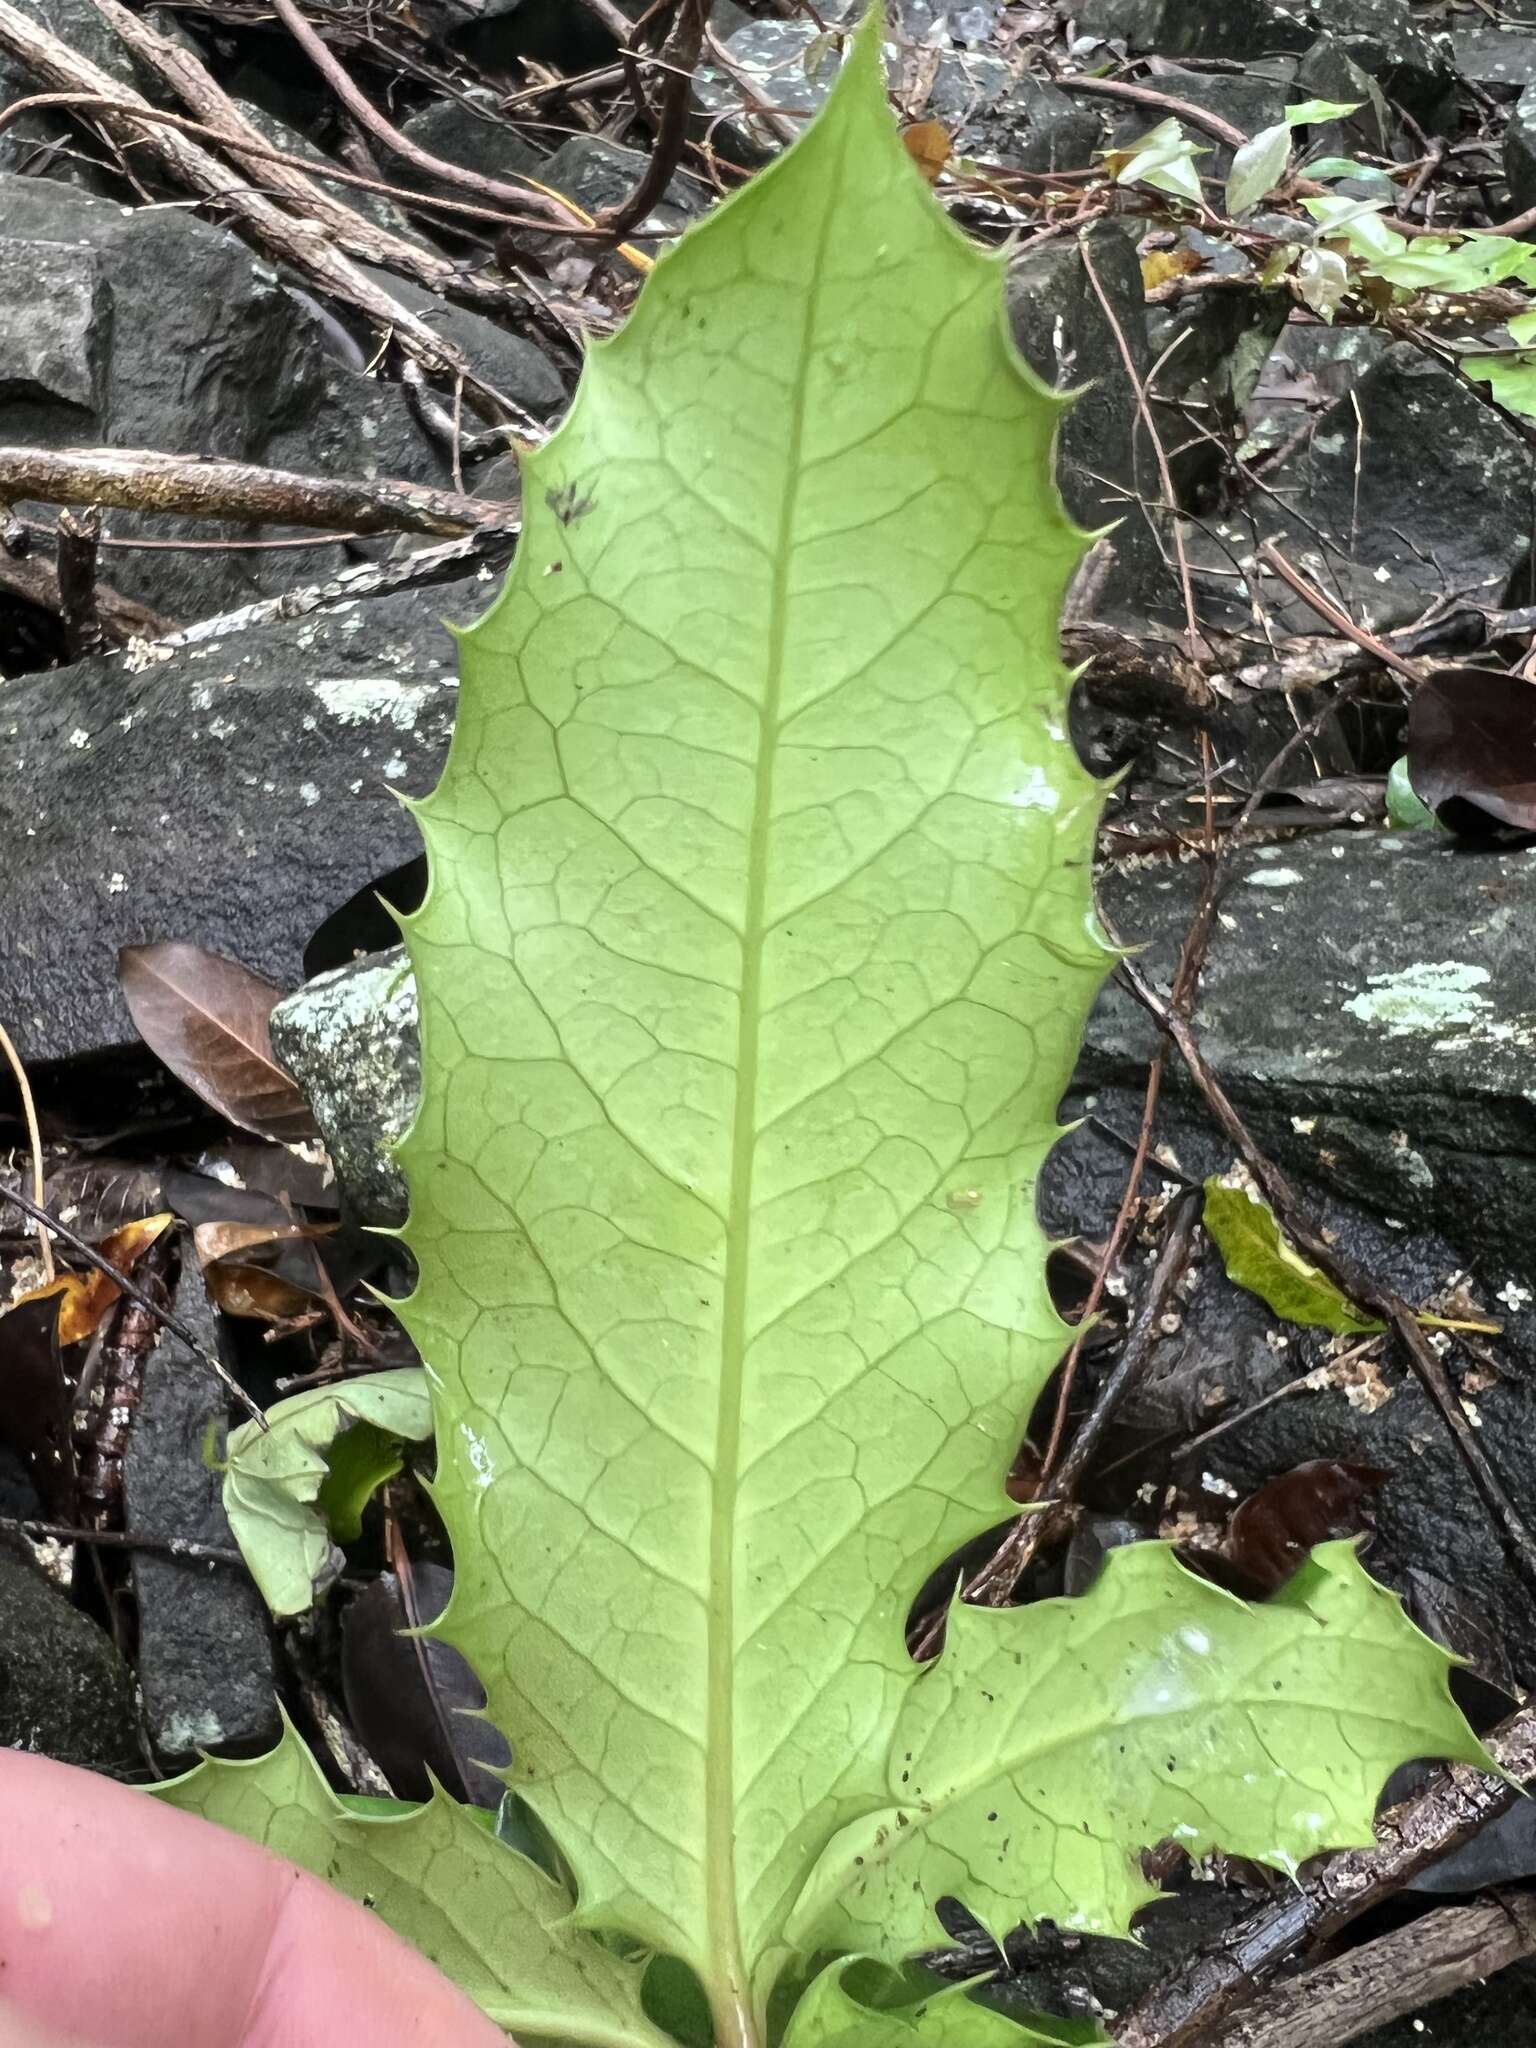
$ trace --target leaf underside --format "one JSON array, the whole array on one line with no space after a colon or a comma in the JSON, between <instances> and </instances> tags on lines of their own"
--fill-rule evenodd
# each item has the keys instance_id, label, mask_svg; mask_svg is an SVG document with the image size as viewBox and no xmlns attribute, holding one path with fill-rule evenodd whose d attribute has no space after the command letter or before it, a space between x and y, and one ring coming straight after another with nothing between
<instances>
[{"instance_id":1,"label":"leaf underside","mask_svg":"<svg viewBox=\"0 0 1536 2048\"><path fill-rule=\"evenodd\" d=\"M592 352L568 423L525 464L526 529L504 593L464 640L460 717L441 785L418 809L432 882L407 932L423 1018L423 1103L403 1147L419 1286L400 1311L427 1364L456 1591L437 1630L468 1657L515 1752L510 1781L550 1832L574 1881L517 1933L498 1921L494 1966L442 1957L477 1994L488 1968L506 2025L548 2036L549 2000L518 2006L509 1943L543 1941L547 1972L579 1965L607 2017L571 2038L651 2045L612 1943L669 1951L697 1973L721 2048L763 2048L774 1982L826 1950L894 1960L938 1939L933 1900L954 1891L997 1933L1022 1916L1121 1931L1148 1894L1134 1852L1166 1835L1293 1864L1323 1842L1360 1840L1382 1779L1406 1755L1477 1753L1445 1693L1446 1660L1335 1545L1278 1602L1253 1610L1188 1577L1158 1545L1119 1554L1088 1597L1010 1612L957 1610L942 1659L919 1673L903 1639L911 1602L941 1560L1008 1514L1004 1482L1021 1424L1062 1351L1032 1195L1107 952L1091 915L1090 865L1100 794L1069 745L1056 619L1082 543L1055 494L1051 449L1061 405L1018 361L1003 325L1001 266L953 232L902 147L885 106L875 20L859 36L827 108L796 146L660 261L624 331ZM834 1977L814 1985L799 2039L860 2048L870 2021ZM916 2041L981 2043L1014 2023L939 1998L901 2018ZM205 1767L171 1796L241 1826ZM466 1821L461 1870L514 1853Z\"/></svg>"}]
</instances>

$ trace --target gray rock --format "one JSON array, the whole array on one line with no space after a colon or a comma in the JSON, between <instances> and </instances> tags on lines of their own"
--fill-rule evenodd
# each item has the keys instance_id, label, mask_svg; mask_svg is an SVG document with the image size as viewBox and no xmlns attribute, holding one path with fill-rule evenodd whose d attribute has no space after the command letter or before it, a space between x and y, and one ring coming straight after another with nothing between
<instances>
[{"instance_id":1,"label":"gray rock","mask_svg":"<svg viewBox=\"0 0 1536 2048\"><path fill-rule=\"evenodd\" d=\"M280 1733L273 1651L263 1602L248 1574L227 1565L135 1552L132 1566L139 1625L138 1674L147 1731L161 1760L171 1766L202 1748L256 1752L272 1747ZM149 1357L123 1468L126 1531L131 1535L184 1538L227 1547L233 1540L221 1502L219 1475L204 1462L204 1443L211 1426L216 1454L221 1454L229 1400L216 1375L173 1333L166 1331ZM178 1317L217 1356L218 1330L195 1259L187 1245L174 1304Z\"/></svg>"},{"instance_id":2,"label":"gray rock","mask_svg":"<svg viewBox=\"0 0 1536 2048\"><path fill-rule=\"evenodd\" d=\"M405 1220L408 1205L405 1179L388 1148L407 1131L420 1093L420 1056L416 988L403 947L317 977L275 1008L271 1020L273 1049L309 1097L351 1214L365 1224L396 1226Z\"/></svg>"},{"instance_id":3,"label":"gray rock","mask_svg":"<svg viewBox=\"0 0 1536 2048\"><path fill-rule=\"evenodd\" d=\"M455 650L441 620L482 610L490 584L470 583L376 600L183 648L145 666L115 656L7 684L0 699L0 973L7 995L7 1024L29 1060L44 1062L132 1045L136 1038L116 986L115 957L121 944L170 938L193 941L238 958L282 985L298 983L304 944L319 922L366 884L419 852L417 831L394 795L431 788L446 750L456 693Z\"/></svg>"},{"instance_id":4,"label":"gray rock","mask_svg":"<svg viewBox=\"0 0 1536 2048\"><path fill-rule=\"evenodd\" d=\"M437 332L461 349L478 376L534 415L544 420L562 408L568 396L563 378L542 349L525 337L509 332L481 313L451 304L412 281L379 273L380 280L412 311L418 314Z\"/></svg>"},{"instance_id":5,"label":"gray rock","mask_svg":"<svg viewBox=\"0 0 1536 2048\"><path fill-rule=\"evenodd\" d=\"M1382 352L1347 396L1320 417L1306 442L1266 474L1269 488L1223 515L1210 538L1196 535L1190 555L1217 572L1207 591L1212 608L1232 620L1248 618L1246 600L1230 581L1233 562L1249 563L1257 540L1270 536L1373 628L1399 625L1414 619L1433 601L1456 592L1496 606L1514 572L1529 558L1536 474L1527 444L1477 397L1465 380L1403 343ZM1265 577L1264 602L1285 631L1315 632L1316 617L1277 581Z\"/></svg>"},{"instance_id":6,"label":"gray rock","mask_svg":"<svg viewBox=\"0 0 1536 2048\"><path fill-rule=\"evenodd\" d=\"M1394 121L1378 81L1357 63L1346 46L1330 35L1321 35L1299 62L1296 84L1298 97L1355 105L1355 111L1335 122L1322 124L1303 130L1309 155L1354 155L1362 150L1379 155L1391 155Z\"/></svg>"},{"instance_id":7,"label":"gray rock","mask_svg":"<svg viewBox=\"0 0 1536 2048\"><path fill-rule=\"evenodd\" d=\"M1455 69L1462 78L1492 91L1519 92L1536 82L1536 34L1529 25L1524 32L1513 32L1490 21L1451 31L1450 38Z\"/></svg>"},{"instance_id":8,"label":"gray rock","mask_svg":"<svg viewBox=\"0 0 1536 2048\"><path fill-rule=\"evenodd\" d=\"M1536 856L1523 852L1460 852L1438 834L1328 833L1251 855L1227 897L1201 981L1196 1021L1205 1051L1234 1101L1296 1172L1377 1216L1437 1233L1469 1256L1483 1256L1499 1284L1536 1273L1530 1218L1536 1211L1536 964L1520 936L1536 918ZM1126 942L1147 946L1146 970L1165 987L1200 887L1193 867L1168 865L1106 875L1100 892L1114 928ZM1125 1077L1145 1062L1154 1042L1145 1013L1112 983L1092 1015L1085 1076Z\"/></svg>"},{"instance_id":9,"label":"gray rock","mask_svg":"<svg viewBox=\"0 0 1536 2048\"><path fill-rule=\"evenodd\" d=\"M1536 204L1536 84L1523 91L1510 113L1504 136L1503 163L1513 208L1520 212Z\"/></svg>"},{"instance_id":10,"label":"gray rock","mask_svg":"<svg viewBox=\"0 0 1536 2048\"><path fill-rule=\"evenodd\" d=\"M94 253L60 243L0 241L0 405L14 405L45 415L55 408L94 415L100 407L106 338L110 332L111 296Z\"/></svg>"},{"instance_id":11,"label":"gray rock","mask_svg":"<svg viewBox=\"0 0 1536 2048\"><path fill-rule=\"evenodd\" d=\"M151 448L339 473L389 473L410 480L440 482L445 466L408 411L405 394L338 363L319 312L287 291L235 236L178 209L123 208L53 183L12 177L0 180L0 263L13 275L41 274L65 323L57 367L46 374L65 390L41 390L36 373L37 315L26 294L0 297L0 361L34 359L34 374L0 382L0 441L56 447L102 445ZM112 579L121 589L184 623L312 577L316 555L302 550L197 553L133 552L112 557ZM208 538L207 523L114 512L112 533Z\"/></svg>"},{"instance_id":12,"label":"gray rock","mask_svg":"<svg viewBox=\"0 0 1536 2048\"><path fill-rule=\"evenodd\" d=\"M0 1748L19 1749L112 1774L127 1775L140 1764L131 1676L109 1636L75 1608L19 1552L0 1543Z\"/></svg>"}]
</instances>

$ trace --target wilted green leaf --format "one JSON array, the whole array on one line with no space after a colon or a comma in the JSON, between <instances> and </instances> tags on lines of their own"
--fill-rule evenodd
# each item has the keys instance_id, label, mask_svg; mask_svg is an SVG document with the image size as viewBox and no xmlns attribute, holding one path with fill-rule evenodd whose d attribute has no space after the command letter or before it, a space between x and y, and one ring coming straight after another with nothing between
<instances>
[{"instance_id":1,"label":"wilted green leaf","mask_svg":"<svg viewBox=\"0 0 1536 2048\"><path fill-rule=\"evenodd\" d=\"M1388 774L1385 793L1386 811L1389 824L1398 829L1419 829L1439 826L1433 812L1414 791L1409 775L1407 759L1405 754L1394 760Z\"/></svg>"},{"instance_id":2,"label":"wilted green leaf","mask_svg":"<svg viewBox=\"0 0 1536 2048\"><path fill-rule=\"evenodd\" d=\"M278 1402L268 1411L266 1432L253 1421L242 1425L228 1437L222 1497L233 1532L255 1580L275 1616L306 1612L334 1550L321 1497L332 1470L332 1446L355 1423L367 1424L391 1442L429 1438L433 1425L425 1375L418 1369L398 1369L319 1386ZM358 1494L367 1464L380 1462L376 1439L355 1465L344 1466L332 1493L348 1526L360 1510Z\"/></svg>"},{"instance_id":3,"label":"wilted green leaf","mask_svg":"<svg viewBox=\"0 0 1536 2048\"><path fill-rule=\"evenodd\" d=\"M1116 184L1140 183L1198 203L1202 197L1195 158L1210 152L1193 144L1177 120L1169 117L1138 140L1108 155Z\"/></svg>"},{"instance_id":4,"label":"wilted green leaf","mask_svg":"<svg viewBox=\"0 0 1536 2048\"><path fill-rule=\"evenodd\" d=\"M330 1790L295 1731L286 1723L281 1747L254 1761L208 1761L180 1779L154 1789L158 1798L246 1835L361 1901L448 1974L499 2024L524 2036L582 2044L582 2048L676 2048L645 2017L640 2006L640 1965L627 1963L570 1922L573 1901L564 1887L488 1830L485 1817L439 1793L431 1803L387 1818L364 1818L357 1801L344 1803Z\"/></svg>"},{"instance_id":5,"label":"wilted green leaf","mask_svg":"<svg viewBox=\"0 0 1536 2048\"><path fill-rule=\"evenodd\" d=\"M1303 207L1317 223L1320 233L1331 239L1342 239L1352 252L1363 257L1378 258L1389 257L1407 248L1407 240L1380 220L1383 201L1354 199L1338 195L1307 197L1302 202Z\"/></svg>"},{"instance_id":6,"label":"wilted green leaf","mask_svg":"<svg viewBox=\"0 0 1536 2048\"><path fill-rule=\"evenodd\" d=\"M1389 190L1393 187L1393 181L1388 173L1379 167L1362 163L1354 159L1342 157L1325 157L1307 162L1303 167L1307 176L1319 182L1348 178L1360 182L1379 185Z\"/></svg>"},{"instance_id":7,"label":"wilted green leaf","mask_svg":"<svg viewBox=\"0 0 1536 2048\"><path fill-rule=\"evenodd\" d=\"M851 1994L848 1979L861 1968L858 1959L846 1959L821 1970L796 2006L781 2048L899 2048L903 2042L914 2048L1070 2048L1070 2044L1107 2044L1110 2038L1092 2024L1017 2018L976 2004L963 1985L936 1986L926 1995L897 2003L865 2004Z\"/></svg>"},{"instance_id":8,"label":"wilted green leaf","mask_svg":"<svg viewBox=\"0 0 1536 2048\"><path fill-rule=\"evenodd\" d=\"M1226 185L1227 210L1232 215L1240 215L1265 197L1283 177L1290 155L1290 130L1285 121L1259 131L1235 152Z\"/></svg>"},{"instance_id":9,"label":"wilted green leaf","mask_svg":"<svg viewBox=\"0 0 1536 2048\"><path fill-rule=\"evenodd\" d=\"M1204 1183L1203 1225L1221 1254L1229 1279L1258 1296L1276 1314L1299 1325L1326 1329L1336 1333L1367 1333L1385 1328L1379 1320L1362 1315L1325 1275L1303 1258L1285 1237L1270 1206L1250 1187L1232 1185L1215 1175Z\"/></svg>"},{"instance_id":10,"label":"wilted green leaf","mask_svg":"<svg viewBox=\"0 0 1536 2048\"><path fill-rule=\"evenodd\" d=\"M1536 418L1536 353L1513 353L1508 355L1475 357L1463 360L1461 366L1466 376L1487 385L1493 397L1512 411Z\"/></svg>"}]
</instances>

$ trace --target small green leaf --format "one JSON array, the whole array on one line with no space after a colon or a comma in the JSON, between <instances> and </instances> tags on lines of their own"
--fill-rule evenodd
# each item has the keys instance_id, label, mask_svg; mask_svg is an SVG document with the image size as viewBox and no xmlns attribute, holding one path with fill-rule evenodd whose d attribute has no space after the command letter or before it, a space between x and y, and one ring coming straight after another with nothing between
<instances>
[{"instance_id":1,"label":"small green leaf","mask_svg":"<svg viewBox=\"0 0 1536 2048\"><path fill-rule=\"evenodd\" d=\"M378 1463L377 1451L364 1445L355 1464L343 1456L340 1478L333 1478L336 1440L355 1423L367 1424L394 1442L429 1438L433 1428L426 1377L420 1369L407 1367L313 1388L272 1406L264 1433L255 1422L245 1423L228 1437L222 1497L234 1536L273 1614L281 1617L307 1611L333 1551L324 1508L328 1480L350 1518L369 1458Z\"/></svg>"},{"instance_id":2,"label":"small green leaf","mask_svg":"<svg viewBox=\"0 0 1536 2048\"><path fill-rule=\"evenodd\" d=\"M954 1604L944 1651L909 1690L890 1751L887 1805L835 1835L800 1899L788 1930L804 1949L854 1949L893 1961L932 1937L925 1897L951 1893L1001 1942L1019 1916L1089 1933L1126 1933L1133 1915L1156 1895L1136 1852L1170 1838L1197 1859L1218 1847L1289 1873L1324 1848L1368 1844L1383 1781L1401 1763L1431 1754L1486 1766L1486 1755L1453 1704L1446 1679L1454 1658L1409 1623L1396 1597L1366 1576L1349 1542L1323 1544L1275 1597L1252 1606L1184 1570L1169 1547L1151 1542L1113 1550L1088 1594L1004 1611Z\"/></svg>"},{"instance_id":3,"label":"small green leaf","mask_svg":"<svg viewBox=\"0 0 1536 2048\"><path fill-rule=\"evenodd\" d=\"M1514 342L1520 344L1536 341L1536 309L1513 317L1506 322L1507 330Z\"/></svg>"},{"instance_id":4,"label":"small green leaf","mask_svg":"<svg viewBox=\"0 0 1536 2048\"><path fill-rule=\"evenodd\" d=\"M1388 773L1385 796L1387 818L1390 825L1398 829L1440 828L1434 813L1418 796L1409 778L1407 756L1403 754L1394 761Z\"/></svg>"},{"instance_id":5,"label":"small green leaf","mask_svg":"<svg viewBox=\"0 0 1536 2048\"><path fill-rule=\"evenodd\" d=\"M1345 118L1360 109L1364 102L1339 102L1321 99L1313 99L1287 107L1284 113L1284 120L1290 127L1317 125Z\"/></svg>"},{"instance_id":6,"label":"small green leaf","mask_svg":"<svg viewBox=\"0 0 1536 2048\"><path fill-rule=\"evenodd\" d=\"M211 1760L154 1791L155 1797L233 1830L314 1873L361 1902L444 1971L500 2025L524 2035L596 2048L676 2048L643 2016L639 1970L569 1922L574 1902L563 1885L493 1836L481 1815L438 1792L431 1803L385 1818L365 1818L332 1793L296 1732L286 1722L280 1747L254 1761Z\"/></svg>"},{"instance_id":7,"label":"small green leaf","mask_svg":"<svg viewBox=\"0 0 1536 2048\"><path fill-rule=\"evenodd\" d=\"M1536 418L1536 354L1522 353L1505 356L1490 356L1465 360L1461 365L1467 377L1485 383L1496 400L1510 410L1525 416Z\"/></svg>"},{"instance_id":8,"label":"small green leaf","mask_svg":"<svg viewBox=\"0 0 1536 2048\"><path fill-rule=\"evenodd\" d=\"M1385 1327L1379 1320L1362 1316L1325 1275L1300 1256L1281 1231L1272 1210L1255 1191L1214 1176L1205 1181L1203 1223L1221 1255L1229 1279L1259 1297L1276 1314L1299 1325L1352 1334L1376 1333Z\"/></svg>"},{"instance_id":9,"label":"small green leaf","mask_svg":"<svg viewBox=\"0 0 1536 2048\"><path fill-rule=\"evenodd\" d=\"M1285 121L1259 131L1235 152L1225 189L1229 214L1239 215L1255 205L1271 191L1283 176L1290 157L1290 130Z\"/></svg>"},{"instance_id":10,"label":"small green leaf","mask_svg":"<svg viewBox=\"0 0 1536 2048\"><path fill-rule=\"evenodd\" d=\"M1114 169L1115 182L1122 185L1139 182L1199 204L1202 196L1194 158L1209 152L1192 143L1177 120L1170 117L1122 150L1108 153Z\"/></svg>"},{"instance_id":11,"label":"small green leaf","mask_svg":"<svg viewBox=\"0 0 1536 2048\"><path fill-rule=\"evenodd\" d=\"M1104 2044L1110 2038L1090 2024L1016 2017L976 2004L963 1984L944 1986L904 2003L863 2003L853 1995L847 1982L864 1960L853 1956L825 1967L811 1983L796 2007L780 2048L894 2048L906 2041L914 2048L1065 2048L1065 2044Z\"/></svg>"},{"instance_id":12,"label":"small green leaf","mask_svg":"<svg viewBox=\"0 0 1536 2048\"><path fill-rule=\"evenodd\" d=\"M1302 203L1305 210L1317 222L1321 233L1331 239L1342 239L1353 252L1363 257L1389 257L1407 248L1407 239L1390 228L1379 217L1385 202L1378 200L1360 200L1337 195L1307 197Z\"/></svg>"}]
</instances>

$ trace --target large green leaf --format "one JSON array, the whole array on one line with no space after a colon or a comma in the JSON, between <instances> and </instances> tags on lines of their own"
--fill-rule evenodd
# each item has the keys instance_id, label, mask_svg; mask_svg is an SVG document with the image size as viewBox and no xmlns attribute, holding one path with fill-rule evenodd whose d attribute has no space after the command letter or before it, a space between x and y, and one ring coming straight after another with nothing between
<instances>
[{"instance_id":1,"label":"large green leaf","mask_svg":"<svg viewBox=\"0 0 1536 2048\"><path fill-rule=\"evenodd\" d=\"M501 2025L554 2041L580 2042L583 2048L672 2048L641 2012L639 1966L626 1963L568 1923L571 1902L565 1890L535 1864L494 1838L474 1813L438 1792L432 1803L393 1819L364 1819L347 1810L330 1790L295 1732L287 1723L281 1747L254 1762L212 1761L156 1792L160 1797L256 1840L356 1897L445 1971Z\"/></svg>"},{"instance_id":2,"label":"large green leaf","mask_svg":"<svg viewBox=\"0 0 1536 2048\"><path fill-rule=\"evenodd\" d=\"M535 1961L615 1953L579 1931L669 1952L652 1993L687 2015L693 1970L720 2048L764 2048L770 1995L830 1948L894 1958L937 1939L932 1901L956 1889L997 1930L1018 1913L1119 1928L1146 1895L1134 1852L1168 1833L1293 1863L1327 1840L1358 1840L1381 1778L1403 1754L1473 1752L1445 1692L1445 1660L1343 1556L1328 1554L1278 1602L1253 1611L1188 1578L1157 1547L1120 1557L1087 1600L1004 1613L958 1610L941 1660L921 1673L904 1648L910 1604L943 1558L1007 1514L1004 1480L1021 1424L1063 1349L1031 1197L1105 960L1088 884L1099 793L1069 746L1055 620L1080 547L1050 475L1059 402L1022 369L1003 328L1001 266L954 234L902 148L883 101L874 21L803 140L659 264L625 330L593 354L568 424L526 465L524 538L504 596L464 641L461 713L443 782L419 809L432 881L408 932L423 1017L423 1105L403 1151L420 1285L402 1312L426 1362L457 1586L440 1630L470 1658L515 1752L512 1777L575 1877L571 1923L535 1885ZM515 2002L520 1931L487 1915L491 1960L439 1953L529 2034L554 2031ZM987 2039L988 2015L942 2004L904 2017L936 2042L955 2016ZM645 2043L612 1995L603 2042ZM838 1977L803 2024L837 2021Z\"/></svg>"},{"instance_id":3,"label":"large green leaf","mask_svg":"<svg viewBox=\"0 0 1536 2048\"><path fill-rule=\"evenodd\" d=\"M1197 1858L1216 1847L1290 1872L1323 1847L1371 1842L1375 1801L1397 1764L1430 1753L1477 1763L1485 1755L1451 1701L1445 1679L1453 1659L1408 1622L1396 1597L1367 1578L1348 1543L1323 1544L1274 1599L1253 1607L1187 1572L1164 1545L1142 1544L1111 1552L1091 1593L1007 1614L956 1606L945 1656L910 1689L891 1753L886 1804L833 1840L797 1914L796 1934L806 1947L861 1948L894 1960L930 1937L927 1899L953 1893L1000 1939L1024 1915L1095 1933L1125 1933L1136 1910L1156 1895L1133 1850L1171 1837Z\"/></svg>"},{"instance_id":4,"label":"large green leaf","mask_svg":"<svg viewBox=\"0 0 1536 2048\"><path fill-rule=\"evenodd\" d=\"M402 1311L436 1383L440 1501L459 1573L444 1631L472 1662L516 1748L516 1780L578 1872L584 1918L680 1954L710 1987L722 2043L756 2038L749 2010L777 1964L787 1912L832 1828L883 1797L883 1746L911 1675L902 1622L933 1563L999 1518L1020 1418L1061 1351L1030 1194L1106 954L1092 928L1088 872L1099 794L1069 745L1055 619L1080 547L1050 477L1058 403L1023 370L1003 329L1001 267L951 230L896 139L867 31L825 119L660 265L627 328L592 355L570 422L527 466L525 535L504 596L463 642L463 693L449 767L419 814L432 865L428 902L408 926L423 1027L423 1106L404 1148L420 1287Z\"/></svg>"}]
</instances>

